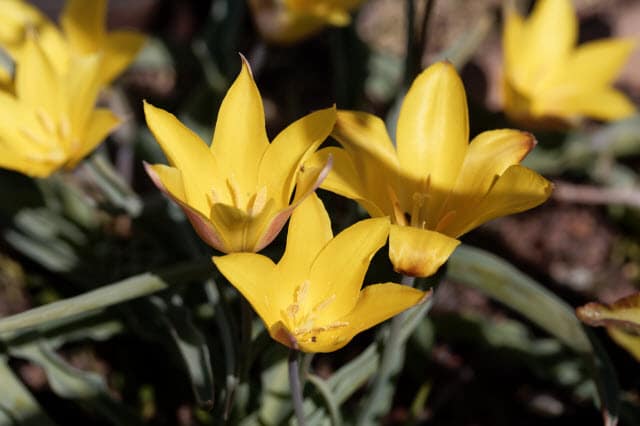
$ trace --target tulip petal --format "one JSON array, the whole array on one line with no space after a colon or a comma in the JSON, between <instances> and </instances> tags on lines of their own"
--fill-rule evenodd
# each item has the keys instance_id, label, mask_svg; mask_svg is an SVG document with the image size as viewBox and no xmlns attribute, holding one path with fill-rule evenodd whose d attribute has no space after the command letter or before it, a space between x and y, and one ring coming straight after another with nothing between
<instances>
[{"instance_id":1,"label":"tulip petal","mask_svg":"<svg viewBox=\"0 0 640 426\"><path fill-rule=\"evenodd\" d=\"M102 73L102 81L108 83L119 75L135 58L144 45L147 39L145 35L130 31L115 31L107 34L106 41Z\"/></svg>"},{"instance_id":2,"label":"tulip petal","mask_svg":"<svg viewBox=\"0 0 640 426\"><path fill-rule=\"evenodd\" d=\"M85 132L85 137L82 141L81 145L75 152L71 152L66 167L71 168L75 167L77 163L92 151L106 138L108 134L116 128L120 124L120 120L111 110L105 109L90 110L91 114Z\"/></svg>"},{"instance_id":3,"label":"tulip petal","mask_svg":"<svg viewBox=\"0 0 640 426\"><path fill-rule=\"evenodd\" d=\"M476 214L475 206L486 196L498 176L502 175L507 168L520 162L536 144L536 140L532 134L510 129L500 129L502 130L486 131L475 137L470 144L459 175L452 192L437 217L442 217L446 212L451 211L455 212L453 219L443 228L437 228L438 231L457 238L465 225L473 220Z\"/></svg>"},{"instance_id":4,"label":"tulip petal","mask_svg":"<svg viewBox=\"0 0 640 426\"><path fill-rule=\"evenodd\" d=\"M218 269L227 279L249 302L255 311L262 319L267 329L279 320L279 311L287 307L288 302L279 301L282 295L289 299L292 295L283 293L279 287L280 280L276 278L275 265L268 257L253 253L233 253L222 257L214 256L212 260Z\"/></svg>"},{"instance_id":5,"label":"tulip petal","mask_svg":"<svg viewBox=\"0 0 640 426\"><path fill-rule=\"evenodd\" d=\"M370 328L400 313L405 310L414 306L425 302L430 298L432 291L430 290L426 292L409 286L392 283L386 283L382 284L375 284L366 286L360 291L357 303L352 311L341 320L349 323L349 327L354 335Z\"/></svg>"},{"instance_id":6,"label":"tulip petal","mask_svg":"<svg viewBox=\"0 0 640 426\"><path fill-rule=\"evenodd\" d=\"M257 215L251 215L244 211L233 206L220 203L216 203L212 205L209 217L215 228L224 238L227 244L225 252L257 252L273 240L277 233L270 240L265 243L262 238L266 229L270 227L272 222L277 219L273 200L268 200L263 209Z\"/></svg>"},{"instance_id":7,"label":"tulip petal","mask_svg":"<svg viewBox=\"0 0 640 426\"><path fill-rule=\"evenodd\" d=\"M22 103L35 109L39 108L50 114L54 113L58 115L60 111L65 111L60 106L61 101L59 91L60 83L60 79L58 75L40 46L32 36L28 36L25 45L21 62L17 64L16 69L15 80L16 94Z\"/></svg>"},{"instance_id":8,"label":"tulip petal","mask_svg":"<svg viewBox=\"0 0 640 426\"><path fill-rule=\"evenodd\" d=\"M261 97L252 75L248 62L242 56L242 66L241 71L224 98L219 110L212 143L210 149L218 161L224 161L232 172L241 190L248 193L255 193L258 180L258 169L260 161L269 144L266 133L264 112Z\"/></svg>"},{"instance_id":9,"label":"tulip petal","mask_svg":"<svg viewBox=\"0 0 640 426\"><path fill-rule=\"evenodd\" d=\"M393 224L390 229L389 238L389 256L396 272L415 277L426 277L435 273L448 259L460 242L442 233L414 227L397 225Z\"/></svg>"},{"instance_id":10,"label":"tulip petal","mask_svg":"<svg viewBox=\"0 0 640 426\"><path fill-rule=\"evenodd\" d=\"M473 208L476 214L473 221L469 223L460 231L460 235L492 219L530 209L542 203L550 196L552 189L552 184L533 170L520 165L513 165L508 168L497 180L485 198Z\"/></svg>"},{"instance_id":11,"label":"tulip petal","mask_svg":"<svg viewBox=\"0 0 640 426\"><path fill-rule=\"evenodd\" d=\"M525 75L518 88L529 93L534 93L539 89L539 85L544 80L539 77L545 75L552 69L565 61L575 45L577 38L577 20L570 0L538 0L530 16L524 24L524 39L520 47L523 51L520 64Z\"/></svg>"},{"instance_id":12,"label":"tulip petal","mask_svg":"<svg viewBox=\"0 0 640 426\"><path fill-rule=\"evenodd\" d=\"M209 215L209 204L207 196L214 188L220 202L231 204L229 193L224 182L220 179L221 173L217 163L204 142L192 131L186 127L172 114L144 101L144 108L147 124L169 161L171 165L181 170L185 182L186 202L203 215Z\"/></svg>"},{"instance_id":13,"label":"tulip petal","mask_svg":"<svg viewBox=\"0 0 640 426\"><path fill-rule=\"evenodd\" d=\"M286 248L282 258L278 263L278 268L283 271L287 271L287 275L294 277L295 285L299 285L307 276L314 260L323 248L333 236L329 216L322 202L313 192L293 211L288 228ZM289 293L293 294L295 288L291 288Z\"/></svg>"},{"instance_id":14,"label":"tulip petal","mask_svg":"<svg viewBox=\"0 0 640 426\"><path fill-rule=\"evenodd\" d=\"M633 39L615 39L611 38L589 42L581 45L575 49L562 65L556 68L544 81L544 86L540 89L545 92L540 97L553 96L555 90L573 90L577 93L597 87L610 85L617 77L629 58L636 44Z\"/></svg>"},{"instance_id":15,"label":"tulip petal","mask_svg":"<svg viewBox=\"0 0 640 426\"><path fill-rule=\"evenodd\" d=\"M61 25L68 40L74 49L84 54L89 54L97 51L104 40L105 32L105 20L107 9L107 0L95 0L91 1L81 0L67 0L63 11L60 18Z\"/></svg>"},{"instance_id":16,"label":"tulip petal","mask_svg":"<svg viewBox=\"0 0 640 426\"><path fill-rule=\"evenodd\" d=\"M607 331L609 335L618 345L622 347L630 353L636 360L640 362L640 335L627 332L623 329L615 327L608 327Z\"/></svg>"},{"instance_id":17,"label":"tulip petal","mask_svg":"<svg viewBox=\"0 0 640 426\"><path fill-rule=\"evenodd\" d=\"M276 213L270 220L267 227L263 231L253 251L260 251L270 243L277 236L296 207L301 203L318 188L329 172L332 165L332 161L330 157L322 168L310 169L305 175L299 174L296 189L296 193L292 204Z\"/></svg>"},{"instance_id":18,"label":"tulip petal","mask_svg":"<svg viewBox=\"0 0 640 426\"><path fill-rule=\"evenodd\" d=\"M309 114L291 124L280 133L267 148L260 162L258 179L260 187L264 185L271 190L270 196L281 206L287 206L289 202L296 180L296 176L301 165L330 134L335 122L335 106Z\"/></svg>"},{"instance_id":19,"label":"tulip petal","mask_svg":"<svg viewBox=\"0 0 640 426\"><path fill-rule=\"evenodd\" d=\"M428 176L432 186L439 188L449 187L455 180L462 164L468 144L469 130L466 97L463 84L454 67L448 63L440 62L429 67L415 79L403 102L397 123L397 147L401 169L416 181Z\"/></svg>"},{"instance_id":20,"label":"tulip petal","mask_svg":"<svg viewBox=\"0 0 640 426\"><path fill-rule=\"evenodd\" d=\"M360 198L367 199L388 214L391 210L386 190L387 186L393 186L398 172L398 157L382 120L374 115L362 112L338 110L336 124L332 134L334 138L338 140L348 153L355 169L360 177L361 186L367 193L362 193Z\"/></svg>"},{"instance_id":21,"label":"tulip petal","mask_svg":"<svg viewBox=\"0 0 640 426\"><path fill-rule=\"evenodd\" d=\"M360 173L363 170L357 170L352 159L348 152L344 149L336 147L328 147L320 150L313 154L305 164L304 170L300 174L308 173L323 164L325 164L330 155L333 160L333 166L331 170L320 186L323 189L330 191L357 202L365 208L371 217L376 217L385 216L383 209L364 197L372 197L371 193L365 190Z\"/></svg>"},{"instance_id":22,"label":"tulip petal","mask_svg":"<svg viewBox=\"0 0 640 426\"><path fill-rule=\"evenodd\" d=\"M322 326L323 320L329 323L351 311L355 305L366 272L372 257L385 243L389 232L389 219L385 217L360 221L341 232L324 247L311 266L309 277L311 284L308 297L315 305L331 300L319 315L318 323Z\"/></svg>"},{"instance_id":23,"label":"tulip petal","mask_svg":"<svg viewBox=\"0 0 640 426\"><path fill-rule=\"evenodd\" d=\"M340 320L344 326L327 330L299 340L295 342L298 349L309 353L318 353L335 351L343 347L352 340L355 335L376 325L409 308L426 301L431 296L431 291L425 292L410 287L392 283L370 285L360 291L354 309Z\"/></svg>"},{"instance_id":24,"label":"tulip petal","mask_svg":"<svg viewBox=\"0 0 640 426\"><path fill-rule=\"evenodd\" d=\"M601 120L615 120L625 118L633 115L636 111L636 107L625 94L614 88L607 87L603 89L594 89L568 94L563 97L559 93L557 98L542 98L532 106L532 112L539 114L543 113L554 114L560 116L567 116L582 115Z\"/></svg>"},{"instance_id":25,"label":"tulip petal","mask_svg":"<svg viewBox=\"0 0 640 426\"><path fill-rule=\"evenodd\" d=\"M514 84L519 88L526 85L524 82L527 76L526 71L520 64L524 62L528 50L521 48L524 44L524 20L520 14L511 6L507 6L506 14L503 31L503 57L505 72L505 77L508 81L508 84Z\"/></svg>"},{"instance_id":26,"label":"tulip petal","mask_svg":"<svg viewBox=\"0 0 640 426\"><path fill-rule=\"evenodd\" d=\"M145 170L152 180L155 186L180 206L198 235L205 243L222 252L228 252L226 242L206 217L186 203L186 195L181 170L163 165L151 165L144 163Z\"/></svg>"},{"instance_id":27,"label":"tulip petal","mask_svg":"<svg viewBox=\"0 0 640 426\"><path fill-rule=\"evenodd\" d=\"M67 93L74 95L66 97L62 101L67 103L68 118L71 128L80 132L84 132L93 111L100 90L102 85L100 79L101 59L101 55L89 55L80 57L74 57L71 61L73 72L67 76L67 87L65 87ZM66 148L68 152L76 151L79 147L70 146ZM85 141L77 141L82 145Z\"/></svg>"}]
</instances>

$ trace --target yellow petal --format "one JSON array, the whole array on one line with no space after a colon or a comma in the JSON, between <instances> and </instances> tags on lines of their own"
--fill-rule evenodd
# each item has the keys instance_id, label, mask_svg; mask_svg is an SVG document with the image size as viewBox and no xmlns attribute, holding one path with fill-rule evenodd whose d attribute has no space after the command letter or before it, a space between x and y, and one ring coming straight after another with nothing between
<instances>
[{"instance_id":1,"label":"yellow petal","mask_svg":"<svg viewBox=\"0 0 640 426\"><path fill-rule=\"evenodd\" d=\"M332 300L322 312L318 314L320 324L324 321L330 323L350 312L355 305L363 280L371 259L375 252L385 244L389 230L389 218L365 219L344 230L328 243L318 255L311 267L309 277L311 284L308 297L312 305L320 304L327 300Z\"/></svg>"},{"instance_id":2,"label":"yellow petal","mask_svg":"<svg viewBox=\"0 0 640 426\"><path fill-rule=\"evenodd\" d=\"M120 124L120 119L114 115L112 111L107 109L96 109L91 111L91 115L84 133L81 146L74 152L70 153L69 159L67 165L68 169L76 166L78 162L95 149L107 136L111 132Z\"/></svg>"},{"instance_id":3,"label":"yellow petal","mask_svg":"<svg viewBox=\"0 0 640 426\"><path fill-rule=\"evenodd\" d=\"M323 353L335 351L343 347L352 340L355 335L378 324L407 309L428 300L432 292L424 292L410 287L392 283L370 285L360 291L356 305L352 311L339 321L345 326L316 333L313 340L297 342L299 349L309 353Z\"/></svg>"},{"instance_id":4,"label":"yellow petal","mask_svg":"<svg viewBox=\"0 0 640 426\"><path fill-rule=\"evenodd\" d=\"M550 196L552 189L552 184L544 178L532 170L520 165L513 165L508 168L497 180L485 198L475 206L466 206L467 209L473 209L476 213L474 220L464 226L459 235L461 235L478 226L492 219L530 209L542 203Z\"/></svg>"},{"instance_id":5,"label":"yellow petal","mask_svg":"<svg viewBox=\"0 0 640 426\"><path fill-rule=\"evenodd\" d=\"M470 145L454 188L438 216L440 217L450 211L455 212L453 218L445 227L436 230L454 237L461 235L460 231L475 218L476 212L474 208L489 191L498 176L502 175L507 168L520 162L535 145L536 141L532 134L510 129L503 129L484 132L474 138Z\"/></svg>"},{"instance_id":6,"label":"yellow petal","mask_svg":"<svg viewBox=\"0 0 640 426\"><path fill-rule=\"evenodd\" d=\"M544 86L540 89L545 92L539 96L553 96L555 90L573 90L577 93L597 87L607 86L615 80L629 58L636 44L634 40L628 39L616 39L610 38L582 44L571 53L562 65L555 68L549 77L544 79Z\"/></svg>"},{"instance_id":7,"label":"yellow petal","mask_svg":"<svg viewBox=\"0 0 640 426\"><path fill-rule=\"evenodd\" d=\"M517 12L513 6L507 6L506 15L504 22L503 35L503 57L505 73L504 77L510 84L514 84L518 87L522 87L527 76L526 71L520 64L524 63L527 50L522 48L526 41L524 38L524 20Z\"/></svg>"},{"instance_id":8,"label":"yellow petal","mask_svg":"<svg viewBox=\"0 0 640 426\"><path fill-rule=\"evenodd\" d=\"M144 108L147 125L162 148L171 165L181 170L185 184L187 203L205 216L209 215L209 203L207 198L213 188L219 196L229 196L215 160L205 143L192 131L186 127L172 114L144 101ZM219 201L231 203L231 201L223 198Z\"/></svg>"},{"instance_id":9,"label":"yellow petal","mask_svg":"<svg viewBox=\"0 0 640 426\"><path fill-rule=\"evenodd\" d=\"M65 109L68 115L69 124L71 128L80 133L84 133L86 127L91 116L100 90L102 86L100 78L101 55L86 55L88 56L76 57L70 60L73 70L66 77L66 95L63 101L67 105ZM79 147L70 146L66 148L72 151L76 151ZM84 134L76 134L72 136L84 139ZM81 139L80 143L85 142Z\"/></svg>"},{"instance_id":10,"label":"yellow petal","mask_svg":"<svg viewBox=\"0 0 640 426\"><path fill-rule=\"evenodd\" d=\"M251 253L235 253L220 257L213 256L213 261L217 268L238 291L246 298L263 321L267 329L279 319L280 311L286 308L288 299L292 296L287 293L285 301L279 302L280 298L285 295L279 288L279 280L275 271L275 265L267 256Z\"/></svg>"},{"instance_id":11,"label":"yellow petal","mask_svg":"<svg viewBox=\"0 0 640 426\"><path fill-rule=\"evenodd\" d=\"M618 326L625 327L636 332L640 332L640 293L635 293L620 299L609 305L592 302L578 308L576 312L580 320L592 326Z\"/></svg>"},{"instance_id":12,"label":"yellow petal","mask_svg":"<svg viewBox=\"0 0 640 426\"><path fill-rule=\"evenodd\" d=\"M282 258L278 263L278 268L289 276L294 277L292 281L297 285L306 279L315 258L333 236L329 216L322 202L315 194L312 194L295 209L291 217L288 229L286 247ZM294 287L289 292L293 294Z\"/></svg>"},{"instance_id":13,"label":"yellow petal","mask_svg":"<svg viewBox=\"0 0 640 426\"><path fill-rule=\"evenodd\" d=\"M398 119L397 132L398 154L402 170L415 180L422 179L428 175L432 186L438 188L448 188L454 182L462 164L468 144L469 131L467 106L464 86L454 67L448 63L441 62L430 66L416 78L404 99Z\"/></svg>"},{"instance_id":14,"label":"yellow petal","mask_svg":"<svg viewBox=\"0 0 640 426\"><path fill-rule=\"evenodd\" d=\"M394 186L399 164L397 154L389 137L384 123L381 119L371 114L360 112L338 110L336 125L332 135L348 152L354 167L360 177L363 189L367 193L362 193L361 197L368 200L388 215L392 211L386 189L389 185Z\"/></svg>"},{"instance_id":15,"label":"yellow petal","mask_svg":"<svg viewBox=\"0 0 640 426\"><path fill-rule=\"evenodd\" d=\"M629 333L620 328L614 327L608 327L607 331L609 335L618 345L622 347L630 353L636 360L640 362L640 335Z\"/></svg>"},{"instance_id":16,"label":"yellow petal","mask_svg":"<svg viewBox=\"0 0 640 426\"><path fill-rule=\"evenodd\" d=\"M409 276L424 277L434 274L447 260L460 241L437 232L408 226L391 225L389 236L389 255L394 268L398 272Z\"/></svg>"},{"instance_id":17,"label":"yellow petal","mask_svg":"<svg viewBox=\"0 0 640 426\"><path fill-rule=\"evenodd\" d=\"M231 170L240 189L248 193L255 193L257 184L258 168L261 159L269 144L266 133L264 112L261 98L246 60L242 56L242 68L238 76L227 93L219 109L212 143L210 148L218 162L227 164L229 170Z\"/></svg>"},{"instance_id":18,"label":"yellow petal","mask_svg":"<svg viewBox=\"0 0 640 426\"><path fill-rule=\"evenodd\" d=\"M525 74L523 80L519 82L518 90L524 90L528 93L535 93L549 70L564 62L575 45L577 37L577 19L570 0L538 0L535 5L534 10L524 24L524 32L523 43L520 47L523 51L519 65Z\"/></svg>"},{"instance_id":19,"label":"yellow petal","mask_svg":"<svg viewBox=\"0 0 640 426\"><path fill-rule=\"evenodd\" d=\"M131 31L115 31L107 34L104 56L102 75L102 81L107 83L116 78L123 70L127 68L134 59L145 43L148 38L142 34Z\"/></svg>"},{"instance_id":20,"label":"yellow petal","mask_svg":"<svg viewBox=\"0 0 640 426\"><path fill-rule=\"evenodd\" d=\"M155 185L159 189L181 207L196 232L203 241L212 247L222 252L226 252L227 245L223 238L206 217L185 202L186 196L184 188L184 184L180 170L163 165L151 165L144 163L145 169Z\"/></svg>"},{"instance_id":21,"label":"yellow petal","mask_svg":"<svg viewBox=\"0 0 640 426\"><path fill-rule=\"evenodd\" d=\"M297 207L301 203L316 190L327 175L332 165L330 157L327 162L323 167L310 170L304 175L299 174L296 189L296 193L293 201L289 206L278 211L265 222L266 226L262 228L253 251L259 251L271 243L276 236L277 236L292 213ZM275 203L272 199L268 202L276 209Z\"/></svg>"},{"instance_id":22,"label":"yellow petal","mask_svg":"<svg viewBox=\"0 0 640 426\"><path fill-rule=\"evenodd\" d=\"M81 0L67 0L63 11L60 18L61 25L69 42L75 51L85 54L90 54L99 50L104 40L105 34L105 20L107 9L107 0L95 0L91 1Z\"/></svg>"},{"instance_id":23,"label":"yellow petal","mask_svg":"<svg viewBox=\"0 0 640 426\"><path fill-rule=\"evenodd\" d=\"M333 166L327 177L321 184L321 188L351 199L362 205L367 211L371 217L375 217L386 216L382 209L366 198L373 195L367 192L362 184L362 179L359 171L355 167L353 160L346 150L336 147L327 147L318 151L305 163L305 167L302 174L306 173L326 163L327 159L331 156L333 160Z\"/></svg>"},{"instance_id":24,"label":"yellow petal","mask_svg":"<svg viewBox=\"0 0 640 426\"><path fill-rule=\"evenodd\" d=\"M26 41L25 47L21 61L17 66L15 79L16 93L20 101L33 108L40 108L50 114L58 115L61 110L60 78L54 69L43 51L33 37L28 37Z\"/></svg>"},{"instance_id":25,"label":"yellow petal","mask_svg":"<svg viewBox=\"0 0 640 426\"><path fill-rule=\"evenodd\" d=\"M233 206L217 203L212 205L209 217L215 228L223 238L226 244L224 251L225 253L238 252L256 252L263 248L266 244L260 245L260 238L264 231L274 219L275 211L273 200L268 200L266 205L260 213L253 216L244 211Z\"/></svg>"},{"instance_id":26,"label":"yellow petal","mask_svg":"<svg viewBox=\"0 0 640 426\"><path fill-rule=\"evenodd\" d=\"M632 115L636 112L636 108L626 95L616 89L608 87L603 89L589 88L591 89L579 93L573 92L564 96L559 92L557 97L549 98L542 98L532 106L532 111L536 114L550 114L562 117L571 117L577 115L584 116L607 121L620 119L628 117Z\"/></svg>"},{"instance_id":27,"label":"yellow petal","mask_svg":"<svg viewBox=\"0 0 640 426\"><path fill-rule=\"evenodd\" d=\"M260 186L266 185L272 198L281 206L287 206L293 191L299 167L317 148L329 135L335 124L335 106L309 114L291 124L280 133L267 148L260 162L258 179Z\"/></svg>"}]
</instances>

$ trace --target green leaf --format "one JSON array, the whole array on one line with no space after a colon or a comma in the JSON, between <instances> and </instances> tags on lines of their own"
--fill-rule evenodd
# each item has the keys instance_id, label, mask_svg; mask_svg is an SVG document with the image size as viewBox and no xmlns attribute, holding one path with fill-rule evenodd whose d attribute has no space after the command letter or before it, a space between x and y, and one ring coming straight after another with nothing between
<instances>
[{"instance_id":1,"label":"green leaf","mask_svg":"<svg viewBox=\"0 0 640 426\"><path fill-rule=\"evenodd\" d=\"M49 322L68 320L86 314L95 312L109 306L153 293L168 288L167 284L157 276L149 273L144 273L97 289L80 295L55 302L14 315L0 319L0 337L6 340L17 332L32 329Z\"/></svg>"},{"instance_id":2,"label":"green leaf","mask_svg":"<svg viewBox=\"0 0 640 426\"><path fill-rule=\"evenodd\" d=\"M45 413L31 394L24 385L14 374L6 362L6 357L0 355L0 382L2 385L2 396L0 400L0 426L55 426L55 424Z\"/></svg>"},{"instance_id":3,"label":"green leaf","mask_svg":"<svg viewBox=\"0 0 640 426\"><path fill-rule=\"evenodd\" d=\"M557 338L566 345L585 357L591 362L594 380L598 389L600 405L606 424L617 424L619 397L619 390L615 371L606 355L589 336L574 314L574 309L539 283L527 276L507 262L485 251L461 244L448 261L448 277L452 280L476 289L484 293L514 310Z\"/></svg>"},{"instance_id":4,"label":"green leaf","mask_svg":"<svg viewBox=\"0 0 640 426\"><path fill-rule=\"evenodd\" d=\"M159 310L158 315L166 326L172 339L182 358L191 382L194 394L199 405L203 407L212 407L214 398L214 388L211 358L205 337L192 322L190 311L183 306L178 296L174 295L170 303L166 303L161 299L156 297L152 299L153 303Z\"/></svg>"},{"instance_id":5,"label":"green leaf","mask_svg":"<svg viewBox=\"0 0 640 426\"><path fill-rule=\"evenodd\" d=\"M42 367L46 373L50 387L59 396L75 400L89 409L108 419L116 426L143 426L142 422L133 411L111 397L107 386L102 377L96 373L80 370L70 365L54 351L48 342L43 339L35 342L19 346L11 346L10 351L11 355L24 358Z\"/></svg>"}]
</instances>

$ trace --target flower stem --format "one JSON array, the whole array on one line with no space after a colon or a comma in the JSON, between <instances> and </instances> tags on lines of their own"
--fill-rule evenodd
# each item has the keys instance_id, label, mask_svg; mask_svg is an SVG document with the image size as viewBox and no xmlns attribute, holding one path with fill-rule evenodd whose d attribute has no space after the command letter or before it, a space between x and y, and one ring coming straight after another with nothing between
<instances>
[{"instance_id":1,"label":"flower stem","mask_svg":"<svg viewBox=\"0 0 640 426\"><path fill-rule=\"evenodd\" d=\"M381 358L377 376L373 384L371 392L361 413L357 423L360 426L375 423L377 415L385 412L389 409L388 405L391 400L391 395L385 395L388 383L396 372L398 363L398 354L404 354L403 342L401 342L402 330L407 312L403 312L392 319L388 335L384 342L384 347ZM401 284L413 287L416 278L403 274Z\"/></svg>"},{"instance_id":2,"label":"flower stem","mask_svg":"<svg viewBox=\"0 0 640 426\"><path fill-rule=\"evenodd\" d=\"M292 348L289 353L288 362L288 367L290 386L290 390L295 413L297 420L298 426L306 426L303 405L303 400L299 374L298 351Z\"/></svg>"}]
</instances>

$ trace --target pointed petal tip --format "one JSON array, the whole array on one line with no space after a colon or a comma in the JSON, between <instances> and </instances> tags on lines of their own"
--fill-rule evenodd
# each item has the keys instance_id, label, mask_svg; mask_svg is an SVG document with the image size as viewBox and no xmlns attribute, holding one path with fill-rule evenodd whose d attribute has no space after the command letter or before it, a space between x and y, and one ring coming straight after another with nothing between
<instances>
[{"instance_id":1,"label":"pointed petal tip","mask_svg":"<svg viewBox=\"0 0 640 426\"><path fill-rule=\"evenodd\" d=\"M244 72L248 72L251 77L251 79L254 79L253 73L249 62L245 56L240 52L238 52L239 55L241 59L242 64L241 73Z\"/></svg>"}]
</instances>

